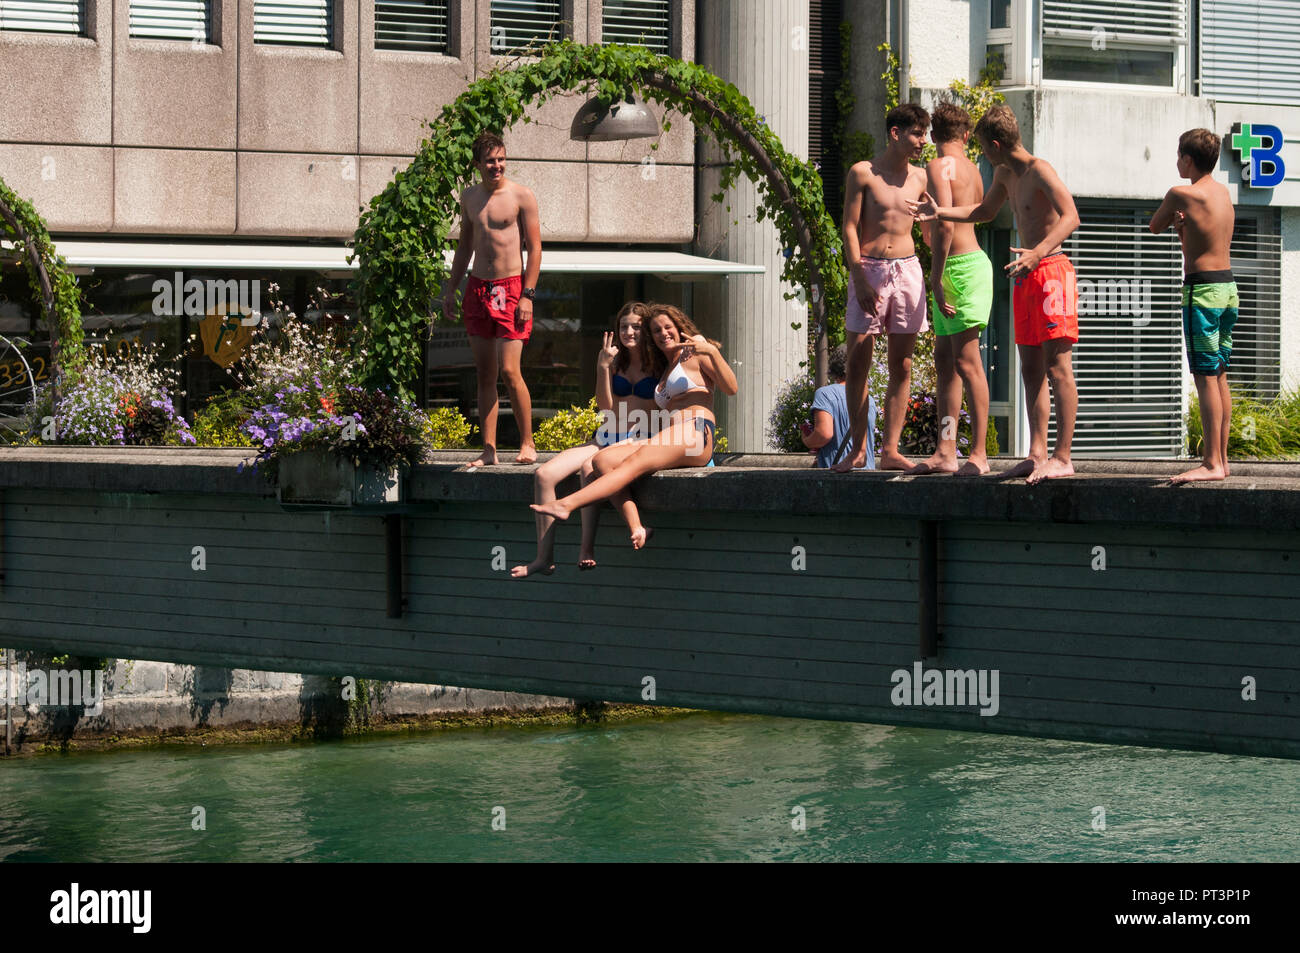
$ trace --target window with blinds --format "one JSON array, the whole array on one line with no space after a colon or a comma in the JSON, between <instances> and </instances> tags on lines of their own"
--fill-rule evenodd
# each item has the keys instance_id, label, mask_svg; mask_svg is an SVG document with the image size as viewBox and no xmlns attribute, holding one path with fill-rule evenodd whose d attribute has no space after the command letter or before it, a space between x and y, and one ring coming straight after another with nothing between
<instances>
[{"instance_id":1,"label":"window with blinds","mask_svg":"<svg viewBox=\"0 0 1300 953\"><path fill-rule=\"evenodd\" d=\"M670 41L670 19L669 0L604 0L602 8L602 42L627 44L643 46L655 53L668 54Z\"/></svg>"},{"instance_id":2,"label":"window with blinds","mask_svg":"<svg viewBox=\"0 0 1300 953\"><path fill-rule=\"evenodd\" d=\"M1078 273L1080 342L1074 347L1074 370L1079 393L1079 409L1073 447L1078 455L1180 456L1183 446L1183 354L1181 314L1181 249L1173 231L1153 236L1147 227L1156 205L1127 206L1078 203L1081 225L1063 247ZM1055 441L1055 414L1048 441Z\"/></svg>"},{"instance_id":3,"label":"window with blinds","mask_svg":"<svg viewBox=\"0 0 1300 953\"><path fill-rule=\"evenodd\" d=\"M561 23L561 0L491 0L490 15L490 51L496 55L538 47L562 38Z\"/></svg>"},{"instance_id":4,"label":"window with blinds","mask_svg":"<svg viewBox=\"0 0 1300 953\"><path fill-rule=\"evenodd\" d=\"M845 171L842 164L841 145L837 140L837 132L842 136L848 117L840 114L836 98L842 75L839 31L843 13L843 0L809 0L809 160L817 164L823 183L824 201L833 218L838 222L842 214L843 190Z\"/></svg>"},{"instance_id":5,"label":"window with blinds","mask_svg":"<svg viewBox=\"0 0 1300 953\"><path fill-rule=\"evenodd\" d=\"M0 0L0 30L7 30L85 35L85 0Z\"/></svg>"},{"instance_id":6,"label":"window with blinds","mask_svg":"<svg viewBox=\"0 0 1300 953\"><path fill-rule=\"evenodd\" d=\"M1044 79L1171 87L1180 86L1189 38L1190 0L1042 0L1042 66Z\"/></svg>"},{"instance_id":7,"label":"window with blinds","mask_svg":"<svg viewBox=\"0 0 1300 953\"><path fill-rule=\"evenodd\" d=\"M448 0L396 0L392 2L376 1L375 6L375 49L445 53L448 49L449 26L448 21Z\"/></svg>"},{"instance_id":8,"label":"window with blinds","mask_svg":"<svg viewBox=\"0 0 1300 953\"><path fill-rule=\"evenodd\" d=\"M134 38L161 39L210 42L210 3L206 0L132 0L129 4L129 35Z\"/></svg>"},{"instance_id":9,"label":"window with blinds","mask_svg":"<svg viewBox=\"0 0 1300 953\"><path fill-rule=\"evenodd\" d=\"M1231 247L1232 267L1240 298L1238 321L1233 331L1233 350L1228 375L1230 384L1262 400L1278 397L1281 386L1281 263L1282 243L1279 212L1275 209L1237 209Z\"/></svg>"},{"instance_id":10,"label":"window with blinds","mask_svg":"<svg viewBox=\"0 0 1300 953\"><path fill-rule=\"evenodd\" d=\"M329 48L333 46L333 0L280 0L274 2L254 1L254 42L260 44L313 46Z\"/></svg>"},{"instance_id":11,"label":"window with blinds","mask_svg":"<svg viewBox=\"0 0 1300 953\"><path fill-rule=\"evenodd\" d=\"M1188 34L1188 0L1043 0L1043 34L1045 38L1060 38L1092 41L1104 32L1106 40L1173 46L1186 43Z\"/></svg>"},{"instance_id":12,"label":"window with blinds","mask_svg":"<svg viewBox=\"0 0 1300 953\"><path fill-rule=\"evenodd\" d=\"M1293 0L1202 0L1200 19L1201 47L1201 94L1217 99L1300 106L1300 70L1296 70L1296 52L1300 47L1300 5Z\"/></svg>"}]
</instances>

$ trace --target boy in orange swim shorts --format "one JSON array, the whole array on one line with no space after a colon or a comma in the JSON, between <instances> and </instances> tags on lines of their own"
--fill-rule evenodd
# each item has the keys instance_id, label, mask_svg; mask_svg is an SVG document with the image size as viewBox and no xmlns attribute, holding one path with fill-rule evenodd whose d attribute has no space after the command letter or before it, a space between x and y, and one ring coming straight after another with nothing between
<instances>
[{"instance_id":1,"label":"boy in orange swim shorts","mask_svg":"<svg viewBox=\"0 0 1300 953\"><path fill-rule=\"evenodd\" d=\"M1030 430L1029 456L1004 475L1025 477L1029 483L1074 474L1070 454L1079 398L1072 370L1072 347L1078 340L1077 293L1074 269L1060 248L1080 222L1071 194L1048 162L1027 152L1021 140L1016 117L1010 108L999 104L985 111L973 133L995 170L992 184L980 204L939 209L928 194L909 205L920 221L986 222L992 219L1008 199L1014 209L1018 234L1026 247L1010 249L1019 256L1007 266L1008 275L1016 280L1013 301L1016 341L1021 362ZM1057 417L1057 439L1050 457L1047 452L1047 431L1053 405L1046 384L1050 378Z\"/></svg>"}]
</instances>

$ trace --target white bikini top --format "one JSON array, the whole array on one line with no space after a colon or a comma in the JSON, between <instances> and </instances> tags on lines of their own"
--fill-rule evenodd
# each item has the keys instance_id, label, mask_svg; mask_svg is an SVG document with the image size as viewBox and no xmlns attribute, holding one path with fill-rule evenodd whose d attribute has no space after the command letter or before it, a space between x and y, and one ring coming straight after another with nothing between
<instances>
[{"instance_id":1,"label":"white bikini top","mask_svg":"<svg viewBox=\"0 0 1300 953\"><path fill-rule=\"evenodd\" d=\"M655 389L654 398L659 407L666 409L672 399L686 393L697 392L709 392L707 385L695 383L679 362L669 372L664 382Z\"/></svg>"}]
</instances>

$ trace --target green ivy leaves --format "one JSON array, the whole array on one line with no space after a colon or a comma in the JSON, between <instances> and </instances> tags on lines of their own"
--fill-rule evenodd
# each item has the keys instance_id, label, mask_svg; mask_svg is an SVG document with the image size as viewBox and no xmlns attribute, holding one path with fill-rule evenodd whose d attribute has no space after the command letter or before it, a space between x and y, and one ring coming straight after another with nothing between
<instances>
[{"instance_id":1,"label":"green ivy leaves","mask_svg":"<svg viewBox=\"0 0 1300 953\"><path fill-rule=\"evenodd\" d=\"M542 48L539 58L510 68L500 67L472 84L429 125L430 133L414 161L364 210L352 244L359 269L354 284L365 328L356 346L363 348L367 383L376 386L392 385L405 396L419 375L422 349L432 316L427 309L449 274L444 258L461 191L473 183L472 140L482 130L504 131L524 116L525 106L538 105L557 93L590 90L608 102L635 94L681 113L718 144L723 156L720 190L711 197L719 203L742 174L759 185L760 204L755 217L774 221L783 247L797 250L784 260L782 279L812 299L813 267L823 289L827 316L842 316L848 286L839 233L824 206L821 178L812 166L790 155L741 92L699 65L655 54L641 47L614 44L586 46L564 41ZM771 175L761 168L756 153L771 166ZM786 197L771 182L773 175L781 181Z\"/></svg>"}]
</instances>

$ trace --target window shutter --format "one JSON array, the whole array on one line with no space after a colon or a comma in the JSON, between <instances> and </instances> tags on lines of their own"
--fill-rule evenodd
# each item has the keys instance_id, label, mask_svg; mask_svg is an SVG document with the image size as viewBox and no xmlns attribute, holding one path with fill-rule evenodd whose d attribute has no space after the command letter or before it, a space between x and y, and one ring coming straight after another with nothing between
<instances>
[{"instance_id":1,"label":"window shutter","mask_svg":"<svg viewBox=\"0 0 1300 953\"><path fill-rule=\"evenodd\" d=\"M397 0L393 2L376 1L375 8L375 48L380 49L443 53L448 50L448 0Z\"/></svg>"},{"instance_id":2,"label":"window shutter","mask_svg":"<svg viewBox=\"0 0 1300 953\"><path fill-rule=\"evenodd\" d=\"M1091 205L1079 202L1081 225L1063 247L1075 267L1079 282L1079 342L1074 348L1074 370L1079 392L1079 411L1073 446L1079 455L1177 456L1183 452L1183 367L1186 361L1182 341L1181 302L1182 263L1180 245L1173 231L1151 236L1147 225L1157 206ZM1055 414L1049 431L1049 448L1055 440Z\"/></svg>"},{"instance_id":3,"label":"window shutter","mask_svg":"<svg viewBox=\"0 0 1300 953\"><path fill-rule=\"evenodd\" d=\"M1188 42L1188 0L1047 0L1043 0L1043 35L1047 38L1086 40L1090 42L1104 31L1106 41L1131 42L1177 46Z\"/></svg>"},{"instance_id":4,"label":"window shutter","mask_svg":"<svg viewBox=\"0 0 1300 953\"><path fill-rule=\"evenodd\" d=\"M1201 94L1218 99L1300 106L1300 72L1296 68L1296 51L1300 49L1300 5L1291 0L1202 0L1201 19Z\"/></svg>"},{"instance_id":5,"label":"window shutter","mask_svg":"<svg viewBox=\"0 0 1300 953\"><path fill-rule=\"evenodd\" d=\"M0 29L7 30L58 33L74 35L84 35L85 29L84 0L0 0Z\"/></svg>"},{"instance_id":6,"label":"window shutter","mask_svg":"<svg viewBox=\"0 0 1300 953\"><path fill-rule=\"evenodd\" d=\"M843 10L843 0L809 0L809 162L818 163L827 209L837 221L841 215L842 189L844 177L840 144L836 142L835 136L840 116L836 96L841 80L839 31Z\"/></svg>"},{"instance_id":7,"label":"window shutter","mask_svg":"<svg viewBox=\"0 0 1300 953\"><path fill-rule=\"evenodd\" d=\"M210 37L209 3L205 0L157 0L151 3L144 0L131 0L129 7L129 36L138 38L167 39L208 42Z\"/></svg>"},{"instance_id":8,"label":"window shutter","mask_svg":"<svg viewBox=\"0 0 1300 953\"><path fill-rule=\"evenodd\" d=\"M494 55L541 45L561 38L560 23L560 0L492 0L490 11L490 50Z\"/></svg>"},{"instance_id":9,"label":"window shutter","mask_svg":"<svg viewBox=\"0 0 1300 953\"><path fill-rule=\"evenodd\" d=\"M1231 248L1232 268L1240 299L1238 322L1233 331L1233 349L1228 376L1230 384L1262 400L1275 398L1281 389L1281 263L1282 243L1278 210L1274 209L1246 210L1238 208Z\"/></svg>"},{"instance_id":10,"label":"window shutter","mask_svg":"<svg viewBox=\"0 0 1300 953\"><path fill-rule=\"evenodd\" d=\"M274 2L254 1L254 43L327 47L332 45L332 20L333 0L280 0Z\"/></svg>"},{"instance_id":11,"label":"window shutter","mask_svg":"<svg viewBox=\"0 0 1300 953\"><path fill-rule=\"evenodd\" d=\"M655 53L669 54L670 22L669 0L604 0L602 11L602 43L619 43L643 46Z\"/></svg>"}]
</instances>

